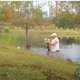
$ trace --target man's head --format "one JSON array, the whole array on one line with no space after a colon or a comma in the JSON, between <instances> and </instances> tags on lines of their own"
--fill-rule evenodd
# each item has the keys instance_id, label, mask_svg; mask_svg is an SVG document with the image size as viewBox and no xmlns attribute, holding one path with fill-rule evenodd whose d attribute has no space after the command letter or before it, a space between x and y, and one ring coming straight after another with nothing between
<instances>
[{"instance_id":1,"label":"man's head","mask_svg":"<svg viewBox=\"0 0 80 80\"><path fill-rule=\"evenodd\" d=\"M57 35L58 34L54 33L52 34L51 35L51 36L53 39L57 37Z\"/></svg>"}]
</instances>

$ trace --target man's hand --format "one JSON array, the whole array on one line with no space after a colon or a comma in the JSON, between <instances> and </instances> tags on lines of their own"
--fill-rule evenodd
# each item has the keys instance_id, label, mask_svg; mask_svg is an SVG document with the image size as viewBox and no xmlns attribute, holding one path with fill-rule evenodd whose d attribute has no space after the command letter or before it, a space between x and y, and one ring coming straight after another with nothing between
<instances>
[{"instance_id":1,"label":"man's hand","mask_svg":"<svg viewBox=\"0 0 80 80\"><path fill-rule=\"evenodd\" d=\"M57 43L57 41L52 42L51 43L49 39L47 42L48 43L53 46L55 46Z\"/></svg>"},{"instance_id":2,"label":"man's hand","mask_svg":"<svg viewBox=\"0 0 80 80\"><path fill-rule=\"evenodd\" d=\"M51 43L50 40L45 41L50 44Z\"/></svg>"}]
</instances>

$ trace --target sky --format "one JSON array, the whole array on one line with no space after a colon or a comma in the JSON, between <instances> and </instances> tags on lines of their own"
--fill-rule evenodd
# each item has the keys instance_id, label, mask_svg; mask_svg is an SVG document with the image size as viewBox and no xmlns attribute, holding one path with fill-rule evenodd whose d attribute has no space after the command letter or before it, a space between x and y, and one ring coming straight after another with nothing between
<instances>
[{"instance_id":1,"label":"sky","mask_svg":"<svg viewBox=\"0 0 80 80\"><path fill-rule=\"evenodd\" d=\"M1 1L37 1L38 5L39 4L43 3L42 4L46 3L42 8L43 13L44 12L47 12L47 15L49 15L49 7L47 3L49 1L51 1L54 6L55 6L55 1L80 1L80 0L0 0ZM36 3L33 4L36 5Z\"/></svg>"},{"instance_id":2,"label":"sky","mask_svg":"<svg viewBox=\"0 0 80 80\"><path fill-rule=\"evenodd\" d=\"M38 4L42 4L41 3L45 5L42 7L42 11L45 12L47 12L48 17L49 15L49 6L48 1L51 1L52 5L56 6L55 5L55 1L53 0L37 0ZM47 4L44 4L45 3Z\"/></svg>"},{"instance_id":3,"label":"sky","mask_svg":"<svg viewBox=\"0 0 80 80\"><path fill-rule=\"evenodd\" d=\"M0 0L1 1L42 1L40 2L47 1L80 1L80 0Z\"/></svg>"},{"instance_id":4,"label":"sky","mask_svg":"<svg viewBox=\"0 0 80 80\"><path fill-rule=\"evenodd\" d=\"M47 15L49 15L49 11L48 0L37 0L35 3L34 1L34 5L36 6L36 3L37 1L37 4L41 4L40 5L42 4L42 9L41 7L42 11L47 13ZM53 2L55 1L51 1ZM54 4L55 3L53 3L53 4Z\"/></svg>"}]
</instances>

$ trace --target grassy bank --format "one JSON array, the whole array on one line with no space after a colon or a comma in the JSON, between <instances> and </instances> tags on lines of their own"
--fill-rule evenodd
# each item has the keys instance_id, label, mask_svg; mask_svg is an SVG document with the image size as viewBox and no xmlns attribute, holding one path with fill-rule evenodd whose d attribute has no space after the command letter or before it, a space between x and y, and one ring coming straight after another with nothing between
<instances>
[{"instance_id":1,"label":"grassy bank","mask_svg":"<svg viewBox=\"0 0 80 80\"><path fill-rule=\"evenodd\" d=\"M76 39L78 38L78 42L77 40L76 43L79 44L80 38L80 30L66 30L60 29L56 30L58 29L53 30L55 29L51 30L50 29L48 30L42 30L44 29L40 30L42 29L38 30L40 29L36 30L37 29L33 30L29 30L29 35L30 37L29 38L32 45L43 46L45 45L44 40L44 38L51 38L50 34L51 35L54 31L55 32L59 35L57 36L61 38L66 37L72 37ZM18 46L19 45L24 46L26 41L26 39L25 30L10 30L10 32L8 33L4 33L4 32L0 34L0 40L4 40L4 42L7 42L14 45Z\"/></svg>"},{"instance_id":2,"label":"grassy bank","mask_svg":"<svg viewBox=\"0 0 80 80\"><path fill-rule=\"evenodd\" d=\"M4 41L0 42L0 80L75 80L74 77L74 73L75 71L80 65L75 64L68 61L64 61L59 59L53 58L47 57L49 56L44 56L33 54L32 52L28 51L21 50L17 50L16 47L3 42Z\"/></svg>"}]
</instances>

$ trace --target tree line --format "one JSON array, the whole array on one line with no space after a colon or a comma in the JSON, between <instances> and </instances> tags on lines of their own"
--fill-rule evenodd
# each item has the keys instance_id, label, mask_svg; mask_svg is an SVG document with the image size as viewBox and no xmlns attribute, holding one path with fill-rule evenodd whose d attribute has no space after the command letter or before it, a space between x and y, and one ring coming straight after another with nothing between
<instances>
[{"instance_id":1,"label":"tree line","mask_svg":"<svg viewBox=\"0 0 80 80\"><path fill-rule=\"evenodd\" d=\"M30 28L39 27L41 28L43 25L46 29L46 27L50 27L48 26L54 24L55 26L56 27L65 29L70 28L68 29L75 28L73 29L77 28L80 29L80 2L78 1L55 1L51 0L53 1L45 1L40 3L37 1L0 1L0 29L1 29L6 26L11 26L13 28L14 26L24 28L26 31L27 41L25 42L28 42L28 45L27 46L31 45L29 44L29 40L28 31ZM47 4L48 9L47 11L43 10L43 6L44 8Z\"/></svg>"},{"instance_id":2,"label":"tree line","mask_svg":"<svg viewBox=\"0 0 80 80\"><path fill-rule=\"evenodd\" d=\"M67 28L71 28L69 29L74 28L75 29L76 28L80 28L80 1L62 1L60 2L56 2L56 16L53 17L53 20L54 24L60 28L61 27L65 29Z\"/></svg>"},{"instance_id":3,"label":"tree line","mask_svg":"<svg viewBox=\"0 0 80 80\"><path fill-rule=\"evenodd\" d=\"M39 1L0 1L0 25L4 24L11 25L16 25L17 27L21 26L23 27L25 26L27 30L30 26L32 28L36 26L40 26L40 28L43 24L46 28L47 26L48 25L54 24L54 25L59 28L61 27L65 29L68 28L80 28L80 1L54 1L54 4L53 1L47 1L40 3L37 2ZM47 11L43 11L42 9L43 5L44 7L46 4L49 10L47 13ZM49 11L49 15L47 15L48 13Z\"/></svg>"}]
</instances>

